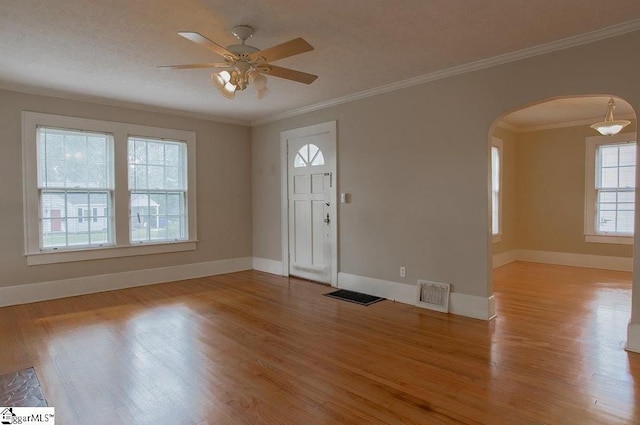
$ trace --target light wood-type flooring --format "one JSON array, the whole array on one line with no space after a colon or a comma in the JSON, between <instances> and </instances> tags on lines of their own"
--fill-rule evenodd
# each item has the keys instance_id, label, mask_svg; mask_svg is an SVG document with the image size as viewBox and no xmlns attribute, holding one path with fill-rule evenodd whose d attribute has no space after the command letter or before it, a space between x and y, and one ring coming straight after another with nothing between
<instances>
[{"instance_id":1,"label":"light wood-type flooring","mask_svg":"<svg viewBox=\"0 0 640 425\"><path fill-rule=\"evenodd\" d=\"M34 366L49 404L56 408L56 425L143 424L548 424L574 425L597 424L640 424L640 354L623 351L630 311L631 273L516 262L493 271L498 318L489 322L433 312L389 300L365 307L321 296L331 289L319 284L250 271L10 307L0 309L0 374Z\"/></svg>"}]
</instances>

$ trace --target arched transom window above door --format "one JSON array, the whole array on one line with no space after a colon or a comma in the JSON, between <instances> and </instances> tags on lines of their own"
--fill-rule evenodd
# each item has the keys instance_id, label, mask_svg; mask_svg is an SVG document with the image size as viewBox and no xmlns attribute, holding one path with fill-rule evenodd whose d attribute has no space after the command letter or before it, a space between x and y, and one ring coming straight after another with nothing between
<instances>
[{"instance_id":1,"label":"arched transom window above door","mask_svg":"<svg viewBox=\"0 0 640 425\"><path fill-rule=\"evenodd\" d=\"M295 157L294 162L294 167L298 168L310 166L320 166L325 164L324 157L319 147L313 144L306 144L300 148Z\"/></svg>"}]
</instances>

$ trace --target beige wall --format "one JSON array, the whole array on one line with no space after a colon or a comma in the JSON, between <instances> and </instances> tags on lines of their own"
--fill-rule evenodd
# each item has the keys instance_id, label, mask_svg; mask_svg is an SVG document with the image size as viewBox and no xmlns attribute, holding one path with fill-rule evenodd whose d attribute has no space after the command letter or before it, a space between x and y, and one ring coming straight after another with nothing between
<instances>
[{"instance_id":1,"label":"beige wall","mask_svg":"<svg viewBox=\"0 0 640 425\"><path fill-rule=\"evenodd\" d=\"M590 243L584 241L585 164L585 138L599 135L587 125L576 127L570 127L522 133L518 135L517 163L519 172L518 177L518 229L517 248L533 250L627 257L632 257L633 247L629 245ZM635 125L631 125L624 131L636 133Z\"/></svg>"},{"instance_id":2,"label":"beige wall","mask_svg":"<svg viewBox=\"0 0 640 425\"><path fill-rule=\"evenodd\" d=\"M0 180L3 190L3 198L0 204L0 217L2 221L0 228L0 287L87 276L252 256L251 187L251 157L250 128L142 111L0 90ZM196 251L68 263L53 265L27 266L24 255L21 141L21 114L22 110L193 131L197 134L196 162L197 182L197 209L198 247Z\"/></svg>"},{"instance_id":3,"label":"beige wall","mask_svg":"<svg viewBox=\"0 0 640 425\"><path fill-rule=\"evenodd\" d=\"M518 220L517 207L518 209L518 189L517 185L518 179L518 172L517 151L518 147L517 140L517 134L501 127L496 127L493 136L503 141L502 162L502 216L501 220L502 230L501 240L492 244L492 253L496 254L509 251L517 248Z\"/></svg>"},{"instance_id":4,"label":"beige wall","mask_svg":"<svg viewBox=\"0 0 640 425\"><path fill-rule=\"evenodd\" d=\"M332 120L338 120L338 191L352 193L351 204L339 204L339 271L412 284L419 278L451 283L453 292L479 296L490 296L490 236L488 232L488 138L498 117L528 104L556 96L610 94L622 97L640 111L640 57L628 54L640 46L640 31L601 41L435 81L250 128L161 114L0 90L0 175L5 197L0 205L3 222L0 233L0 286L4 286L248 256L254 256L280 261L280 172L279 135L281 131ZM23 229L20 115L25 110L195 131L197 136L198 251L28 267L23 254ZM634 285L634 314L640 314L640 290ZM398 267L407 266L407 278L398 278Z\"/></svg>"},{"instance_id":5,"label":"beige wall","mask_svg":"<svg viewBox=\"0 0 640 425\"><path fill-rule=\"evenodd\" d=\"M279 135L281 131L332 120L338 120L338 191L352 193L352 204L339 204L339 270L347 273L414 284L417 278L452 283L452 291L477 296L491 295L488 223L488 138L498 117L533 102L557 96L597 94L613 94L626 99L636 110L640 110L640 57L625 53L635 51L640 43L640 31L531 58L403 89L262 125L252 129L253 165L254 256L281 260L280 221L280 182ZM398 278L398 268L401 264L407 267L407 279ZM633 296L640 312L640 296Z\"/></svg>"}]
</instances>

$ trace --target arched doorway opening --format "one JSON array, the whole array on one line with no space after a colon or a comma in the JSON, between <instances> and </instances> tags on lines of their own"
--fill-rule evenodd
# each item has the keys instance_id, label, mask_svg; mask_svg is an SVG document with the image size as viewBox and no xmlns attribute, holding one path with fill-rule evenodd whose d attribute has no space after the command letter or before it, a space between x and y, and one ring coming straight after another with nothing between
<instances>
[{"instance_id":1,"label":"arched doorway opening","mask_svg":"<svg viewBox=\"0 0 640 425\"><path fill-rule=\"evenodd\" d=\"M632 122L616 136L602 136L589 126L602 120L611 95L595 95L545 99L505 113L494 122L488 138L490 170L489 193L489 216L492 233L489 256L493 261L493 277L502 282L515 279L500 267L517 261L550 265L554 267L510 267L509 273L531 273L536 270L553 281L552 275L571 274L575 277L600 284L584 302L618 303L624 301L627 308L622 315L618 314L602 326L614 326L624 341L630 312L631 298L631 274L633 267L633 233L638 214L635 207L635 193L637 185L636 116L631 106L623 99L614 97L616 103L615 120L625 119ZM605 281L617 278L615 273L606 275L573 273L563 266L610 270L627 273L627 284L607 286ZM541 287L531 289L528 296L545 299L544 291L552 291L561 284L545 287L540 280ZM624 297L605 298L612 291L627 291ZM572 290L579 290L581 283L576 280ZM501 293L492 283L491 293ZM619 278L625 280L624 273Z\"/></svg>"}]
</instances>

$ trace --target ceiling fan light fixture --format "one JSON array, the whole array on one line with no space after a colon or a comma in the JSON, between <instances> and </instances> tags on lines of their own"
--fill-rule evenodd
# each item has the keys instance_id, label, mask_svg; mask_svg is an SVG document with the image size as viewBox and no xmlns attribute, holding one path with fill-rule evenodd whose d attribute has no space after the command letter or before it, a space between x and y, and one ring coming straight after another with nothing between
<instances>
[{"instance_id":1,"label":"ceiling fan light fixture","mask_svg":"<svg viewBox=\"0 0 640 425\"><path fill-rule=\"evenodd\" d=\"M247 76L249 80L249 82L253 85L257 98L261 99L268 94L269 90L266 86L267 82L267 78L259 72L255 70L251 70L247 72Z\"/></svg>"},{"instance_id":2,"label":"ceiling fan light fixture","mask_svg":"<svg viewBox=\"0 0 640 425\"><path fill-rule=\"evenodd\" d=\"M257 91L258 90L266 89L267 79L264 75L261 74L256 72L257 75L253 76L252 83Z\"/></svg>"},{"instance_id":3,"label":"ceiling fan light fixture","mask_svg":"<svg viewBox=\"0 0 640 425\"><path fill-rule=\"evenodd\" d=\"M222 95L229 99L233 99L235 95L237 89L237 85L233 81L235 76L227 71L220 71L222 72L211 74L211 80L215 87L220 91Z\"/></svg>"},{"instance_id":4,"label":"ceiling fan light fixture","mask_svg":"<svg viewBox=\"0 0 640 425\"><path fill-rule=\"evenodd\" d=\"M232 28L232 32L242 43L224 47L196 32L185 31L177 33L186 39L212 51L224 59L224 63L205 63L182 65L161 66L160 69L188 69L211 68L224 68L226 70L212 74L210 78L214 86L226 97L232 99L237 91L244 91L250 83L254 86L258 99L264 97L269 91L266 86L267 78L261 73L267 73L272 76L306 84L310 84L317 79L316 75L281 67L270 65L271 62L314 50L312 46L303 39L299 37L266 49L260 49L246 44L246 40L253 35L254 29L247 25L239 25Z\"/></svg>"},{"instance_id":5,"label":"ceiling fan light fixture","mask_svg":"<svg viewBox=\"0 0 640 425\"><path fill-rule=\"evenodd\" d=\"M260 99L261 99L267 95L269 91L269 89L265 87L264 88L255 90L257 98Z\"/></svg>"},{"instance_id":6,"label":"ceiling fan light fixture","mask_svg":"<svg viewBox=\"0 0 640 425\"><path fill-rule=\"evenodd\" d=\"M212 83L213 81L214 86L220 90L222 90L226 84L230 82L231 78L231 76L228 71L220 71L222 72L212 74L211 77Z\"/></svg>"},{"instance_id":7,"label":"ceiling fan light fixture","mask_svg":"<svg viewBox=\"0 0 640 425\"><path fill-rule=\"evenodd\" d=\"M226 84L225 85L220 91L223 95L224 96L230 99L233 99L236 91L238 87L230 82Z\"/></svg>"},{"instance_id":8,"label":"ceiling fan light fixture","mask_svg":"<svg viewBox=\"0 0 640 425\"><path fill-rule=\"evenodd\" d=\"M595 129L601 134L606 136L618 134L623 128L630 124L630 121L626 120L614 120L613 113L615 106L614 99L611 97L608 103L604 121L599 122L592 125L591 124L591 128Z\"/></svg>"}]
</instances>

